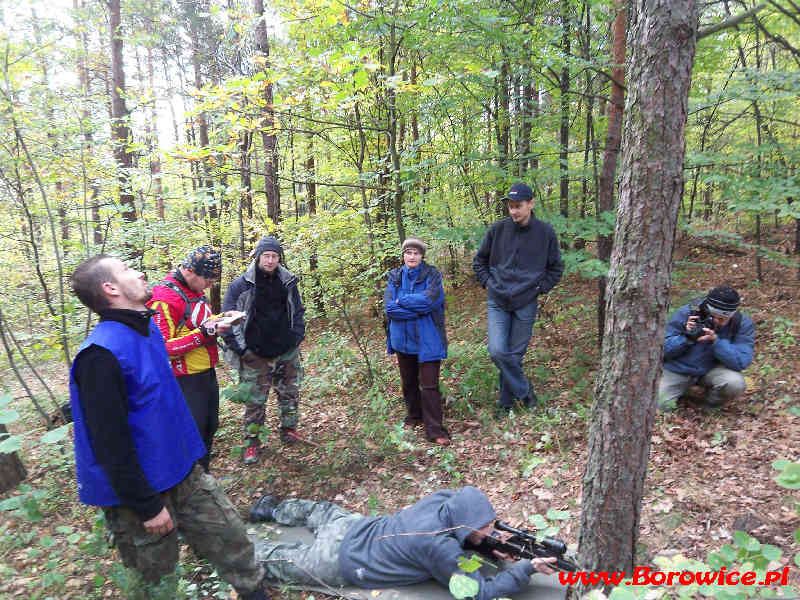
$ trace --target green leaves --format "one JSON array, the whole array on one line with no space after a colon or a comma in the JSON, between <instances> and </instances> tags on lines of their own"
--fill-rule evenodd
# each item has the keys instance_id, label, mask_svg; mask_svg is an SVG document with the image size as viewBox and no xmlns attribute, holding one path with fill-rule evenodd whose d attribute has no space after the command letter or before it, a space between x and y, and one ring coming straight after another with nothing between
<instances>
[{"instance_id":1,"label":"green leaves","mask_svg":"<svg viewBox=\"0 0 800 600\"><path fill-rule=\"evenodd\" d=\"M453 597L459 600L476 596L479 590L479 585L477 581L469 576L456 573L451 576L449 583L449 590Z\"/></svg>"},{"instance_id":2,"label":"green leaves","mask_svg":"<svg viewBox=\"0 0 800 600\"><path fill-rule=\"evenodd\" d=\"M778 460L772 463L772 467L781 471L779 475L775 477L775 481L782 487L789 489L800 489L800 463L796 462L793 463L785 460Z\"/></svg>"}]
</instances>

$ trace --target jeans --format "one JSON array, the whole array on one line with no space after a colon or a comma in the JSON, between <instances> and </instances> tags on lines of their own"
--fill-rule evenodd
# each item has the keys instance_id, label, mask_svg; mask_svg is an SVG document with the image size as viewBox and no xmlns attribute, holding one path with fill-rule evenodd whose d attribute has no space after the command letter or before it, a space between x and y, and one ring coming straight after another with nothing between
<instances>
[{"instance_id":1,"label":"jeans","mask_svg":"<svg viewBox=\"0 0 800 600\"><path fill-rule=\"evenodd\" d=\"M531 391L530 384L523 371L522 360L528 347L536 317L538 304L536 299L527 305L510 312L502 309L495 301L489 298L487 303L488 351L491 358L499 370L500 392L498 403L501 406L511 408L514 398L524 399Z\"/></svg>"}]
</instances>

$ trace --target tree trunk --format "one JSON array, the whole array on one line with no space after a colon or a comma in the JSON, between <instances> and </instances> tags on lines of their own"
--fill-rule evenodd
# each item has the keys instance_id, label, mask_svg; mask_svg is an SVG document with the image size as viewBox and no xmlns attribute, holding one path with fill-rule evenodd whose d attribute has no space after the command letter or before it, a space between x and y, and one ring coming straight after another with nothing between
<instances>
[{"instance_id":1,"label":"tree trunk","mask_svg":"<svg viewBox=\"0 0 800 600\"><path fill-rule=\"evenodd\" d=\"M281 216L280 197L278 179L278 164L277 137L275 133L275 119L273 103L273 92L272 83L269 76L270 60L270 49L265 21L263 0L253 0L254 13L258 19L255 31L256 49L263 59L264 71L268 75L263 83L264 121L262 127L262 143L264 150L264 185L267 202L267 208L268 218L276 224L280 222Z\"/></svg>"},{"instance_id":2,"label":"tree trunk","mask_svg":"<svg viewBox=\"0 0 800 600\"><path fill-rule=\"evenodd\" d=\"M559 165L560 177L560 214L565 217L569 216L569 131L569 98L568 98L570 82L569 58L570 54L570 21L569 12L571 8L568 0L562 0L561 14L562 30L562 50L564 54L564 61L560 81L560 110L561 114L560 127L560 161Z\"/></svg>"},{"instance_id":3,"label":"tree trunk","mask_svg":"<svg viewBox=\"0 0 800 600\"><path fill-rule=\"evenodd\" d=\"M118 171L119 191L119 197L120 203L124 208L122 215L125 220L131 222L136 220L135 200L131 185L130 171L133 164L133 156L128 147L130 135L128 124L129 113L124 100L125 88L125 79L123 59L123 43L121 27L120 0L109 0L111 51L112 83L110 91L111 99L111 135L113 142L113 153Z\"/></svg>"},{"instance_id":4,"label":"tree trunk","mask_svg":"<svg viewBox=\"0 0 800 600\"><path fill-rule=\"evenodd\" d=\"M157 215L160 221L164 221L165 217L165 208L161 172L161 167L160 158L158 152L158 144L159 140L157 120L157 106L155 90L154 75L153 50L152 47L147 46L148 83L152 100L152 105L149 112L149 122L148 149L150 153L150 171L153 182L153 191Z\"/></svg>"},{"instance_id":5,"label":"tree trunk","mask_svg":"<svg viewBox=\"0 0 800 600\"><path fill-rule=\"evenodd\" d=\"M396 94L393 87L386 85L387 110L388 126L388 147L392 164L393 206L396 227L399 241L403 242L406 236L403 215L403 200L404 196L403 183L401 178L398 136L398 113L396 103ZM388 77L392 78L396 73L396 63L401 41L398 39L398 35L395 18L399 7L399 0L395 0L390 31L388 66Z\"/></svg>"},{"instance_id":6,"label":"tree trunk","mask_svg":"<svg viewBox=\"0 0 800 600\"><path fill-rule=\"evenodd\" d=\"M604 212L614 210L614 182L620 145L624 96L625 61L626 55L626 29L627 13L625 0L615 0L616 15L613 25L613 56L611 100L608 111L608 126L604 156L597 195L597 209L598 217ZM604 275L598 279L598 344L602 346L605 323L606 291L607 279ZM598 258L605 262L609 261L612 249L613 237L601 234L598 238Z\"/></svg>"},{"instance_id":7,"label":"tree trunk","mask_svg":"<svg viewBox=\"0 0 800 600\"><path fill-rule=\"evenodd\" d=\"M698 23L696 0L638 0L631 4L631 54L627 66L631 84L627 96L619 204L608 286L607 317L598 378L594 396L588 446L589 454L583 481L581 534L579 544L579 562L585 570L633 572L652 425L655 417L657 385L662 366L663 341L669 297L671 262L678 212L684 184L683 167L688 99Z\"/></svg>"}]
</instances>

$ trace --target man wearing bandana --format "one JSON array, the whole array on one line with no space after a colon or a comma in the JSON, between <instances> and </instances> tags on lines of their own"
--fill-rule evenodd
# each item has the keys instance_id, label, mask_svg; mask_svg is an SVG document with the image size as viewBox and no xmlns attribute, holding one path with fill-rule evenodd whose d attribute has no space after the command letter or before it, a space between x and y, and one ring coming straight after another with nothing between
<instances>
[{"instance_id":1,"label":"man wearing bandana","mask_svg":"<svg viewBox=\"0 0 800 600\"><path fill-rule=\"evenodd\" d=\"M172 369L189 407L207 450L207 454L199 460L205 471L209 471L210 456L213 439L219 423L219 391L215 369L219 358L215 336L229 328L230 324L216 323L214 327L206 327L213 314L204 292L221 277L221 254L211 246L205 245L192 250L181 264L153 289L153 297L146 305L155 311L154 320L164 338Z\"/></svg>"},{"instance_id":2,"label":"man wearing bandana","mask_svg":"<svg viewBox=\"0 0 800 600\"><path fill-rule=\"evenodd\" d=\"M719 286L710 291L706 298L700 298L680 308L667 323L664 351L664 368L659 384L658 407L661 412L668 412L675 409L677 399L682 396L691 385L697 384L706 388L705 405L716 407L743 394L747 386L741 372L752 363L754 348L754 325L750 317L739 311L740 295L730 286ZM702 326L701 319L708 317L713 327Z\"/></svg>"}]
</instances>

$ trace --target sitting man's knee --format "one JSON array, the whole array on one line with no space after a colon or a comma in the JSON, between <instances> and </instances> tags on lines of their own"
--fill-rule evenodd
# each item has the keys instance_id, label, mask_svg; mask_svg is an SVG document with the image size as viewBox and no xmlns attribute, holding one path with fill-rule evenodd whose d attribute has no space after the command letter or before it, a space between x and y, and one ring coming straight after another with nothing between
<instances>
[{"instance_id":1,"label":"sitting man's knee","mask_svg":"<svg viewBox=\"0 0 800 600\"><path fill-rule=\"evenodd\" d=\"M724 382L719 387L721 394L727 397L727 399L733 399L743 394L746 389L746 382L743 376L737 372L730 372L727 376Z\"/></svg>"},{"instance_id":2,"label":"sitting man's knee","mask_svg":"<svg viewBox=\"0 0 800 600\"><path fill-rule=\"evenodd\" d=\"M706 399L706 403L711 406L719 406L742 395L746 389L746 382L743 376L739 372L731 371L726 373L724 379L718 382L710 389Z\"/></svg>"}]
</instances>

